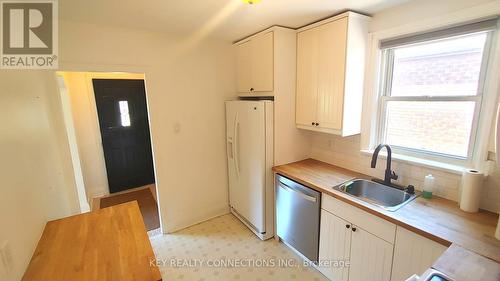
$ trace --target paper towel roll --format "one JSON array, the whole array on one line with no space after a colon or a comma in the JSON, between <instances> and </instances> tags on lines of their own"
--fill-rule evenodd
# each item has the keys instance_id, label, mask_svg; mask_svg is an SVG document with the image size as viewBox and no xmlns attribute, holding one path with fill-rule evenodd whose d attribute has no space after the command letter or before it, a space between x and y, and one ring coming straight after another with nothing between
<instances>
[{"instance_id":1,"label":"paper towel roll","mask_svg":"<svg viewBox=\"0 0 500 281\"><path fill-rule=\"evenodd\" d=\"M467 170L463 172L462 181L462 187L460 205L461 209L467 212L478 212L481 192L484 179L484 174L476 170Z\"/></svg>"}]
</instances>

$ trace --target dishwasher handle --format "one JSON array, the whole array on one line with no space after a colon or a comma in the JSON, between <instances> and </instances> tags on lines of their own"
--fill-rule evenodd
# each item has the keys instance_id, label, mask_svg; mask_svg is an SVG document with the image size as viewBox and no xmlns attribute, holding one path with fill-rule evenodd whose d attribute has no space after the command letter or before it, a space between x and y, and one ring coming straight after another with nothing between
<instances>
[{"instance_id":1,"label":"dishwasher handle","mask_svg":"<svg viewBox=\"0 0 500 281\"><path fill-rule=\"evenodd\" d=\"M314 197L309 195L305 194L299 190L293 188L280 181L278 181L279 183L279 187L280 187L289 192L295 193L297 195L301 197L306 200L316 203L317 202L317 198Z\"/></svg>"}]
</instances>

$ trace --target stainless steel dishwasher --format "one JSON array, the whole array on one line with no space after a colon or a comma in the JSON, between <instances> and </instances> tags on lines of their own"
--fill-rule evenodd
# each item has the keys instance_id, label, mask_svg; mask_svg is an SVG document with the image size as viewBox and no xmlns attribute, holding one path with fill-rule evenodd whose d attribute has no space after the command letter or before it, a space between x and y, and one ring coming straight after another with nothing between
<instances>
[{"instance_id":1,"label":"stainless steel dishwasher","mask_svg":"<svg viewBox=\"0 0 500 281\"><path fill-rule=\"evenodd\" d=\"M320 208L321 193L304 186L285 177L277 174L275 179L276 193L276 213L277 235L285 242L310 260L310 261L318 262L319 242Z\"/></svg>"}]
</instances>

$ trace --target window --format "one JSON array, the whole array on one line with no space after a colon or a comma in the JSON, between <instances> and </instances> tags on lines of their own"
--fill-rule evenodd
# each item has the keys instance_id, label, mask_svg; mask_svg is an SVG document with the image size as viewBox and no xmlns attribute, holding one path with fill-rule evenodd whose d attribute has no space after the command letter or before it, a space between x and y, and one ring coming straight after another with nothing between
<instances>
[{"instance_id":1,"label":"window","mask_svg":"<svg viewBox=\"0 0 500 281\"><path fill-rule=\"evenodd\" d=\"M379 108L380 116L379 121L378 142L390 144L398 153L421 156L426 155L443 159L465 161L472 160L482 98L483 85L493 24L483 25L479 29L477 25L457 27L404 38L381 41L382 59L382 72L380 84L381 95Z\"/></svg>"},{"instance_id":2,"label":"window","mask_svg":"<svg viewBox=\"0 0 500 281\"><path fill-rule=\"evenodd\" d=\"M121 125L123 127L129 127L131 123L130 122L129 109L128 105L128 101L119 101L119 106Z\"/></svg>"}]
</instances>

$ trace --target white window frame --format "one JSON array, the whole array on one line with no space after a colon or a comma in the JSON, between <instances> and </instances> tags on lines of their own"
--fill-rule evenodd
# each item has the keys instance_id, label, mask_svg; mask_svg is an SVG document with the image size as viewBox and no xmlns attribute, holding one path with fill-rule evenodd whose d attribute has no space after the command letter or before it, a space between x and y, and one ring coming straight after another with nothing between
<instances>
[{"instance_id":1,"label":"white window frame","mask_svg":"<svg viewBox=\"0 0 500 281\"><path fill-rule=\"evenodd\" d=\"M444 14L437 18L417 21L396 27L376 31L369 34L369 46L365 80L365 93L363 101L363 109L360 145L360 152L365 155L372 156L375 147L379 144L378 135L378 127L380 114L379 99L382 54L380 46L380 42L391 38L402 37L410 34L421 33L479 20L496 16L500 14L500 7L492 4L483 4L476 7L464 9L453 13ZM490 54L482 99L481 112L479 119L472 164L463 163L459 164L448 163L421 153L416 156L403 155L393 152L393 161L411 165L434 169L455 174L461 174L466 169L472 168L481 170L488 165L488 153L491 149L490 144L492 123L496 113L496 108L500 94L500 32L495 32L491 39Z\"/></svg>"},{"instance_id":2,"label":"white window frame","mask_svg":"<svg viewBox=\"0 0 500 281\"><path fill-rule=\"evenodd\" d=\"M436 152L428 151L395 145L391 145L395 153L408 156L425 158L430 160L463 166L472 166L476 147L476 142L482 104L485 86L486 72L488 68L489 60L489 56L491 49L491 42L493 35L493 31L487 31L486 35L477 90L476 95L472 96L391 96L392 80L394 61L394 48L398 47L381 50L381 56L379 89L378 93L379 99L376 138L379 143L386 143L387 115L387 104L391 101L469 101L475 102L475 107L468 147L467 156L463 157ZM415 45L433 42L437 40L428 40ZM452 36L440 39L441 40L455 38L458 36ZM474 32L465 35L477 34L479 32Z\"/></svg>"}]
</instances>

